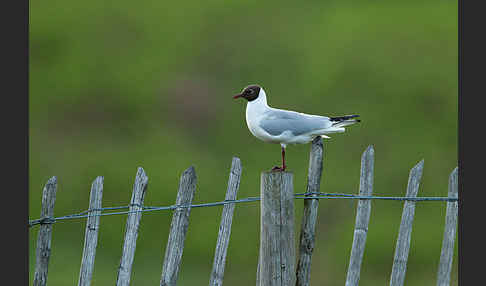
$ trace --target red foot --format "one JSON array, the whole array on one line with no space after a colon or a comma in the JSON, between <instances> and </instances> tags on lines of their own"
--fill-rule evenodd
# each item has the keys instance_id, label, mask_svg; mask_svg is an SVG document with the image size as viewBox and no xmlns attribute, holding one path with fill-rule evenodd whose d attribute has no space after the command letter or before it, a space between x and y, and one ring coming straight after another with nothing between
<instances>
[{"instance_id":1,"label":"red foot","mask_svg":"<svg viewBox=\"0 0 486 286\"><path fill-rule=\"evenodd\" d=\"M285 171L285 167L282 167L276 166L272 168L271 171Z\"/></svg>"}]
</instances>

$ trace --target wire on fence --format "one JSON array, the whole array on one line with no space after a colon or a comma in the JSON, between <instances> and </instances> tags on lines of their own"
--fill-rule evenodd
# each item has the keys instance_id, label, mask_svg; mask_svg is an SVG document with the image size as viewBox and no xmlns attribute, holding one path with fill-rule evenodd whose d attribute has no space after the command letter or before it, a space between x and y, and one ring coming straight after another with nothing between
<instances>
[{"instance_id":1,"label":"wire on fence","mask_svg":"<svg viewBox=\"0 0 486 286\"><path fill-rule=\"evenodd\" d=\"M31 227L42 224L52 224L58 221L73 219L86 218L92 216L99 216L118 215L139 212L146 212L166 210L175 210L173 209L192 207L190 208L219 206L234 203L242 203L259 201L261 197L249 197L244 199L232 200L227 200L216 202L196 204L180 206L181 205L159 206L142 206L142 210L127 211L107 212L102 212L107 211L126 209L133 205L131 205L112 207L103 207L105 208L87 210L74 214L54 218L50 217L46 217L29 221L28 225ZM458 198L450 197L401 197L379 196L364 196L341 193L333 193L311 192L309 193L298 193L294 195L294 199L352 199L375 200L413 201L442 201L453 202L458 201ZM103 213L96 214L89 214L93 211L100 211Z\"/></svg>"}]
</instances>

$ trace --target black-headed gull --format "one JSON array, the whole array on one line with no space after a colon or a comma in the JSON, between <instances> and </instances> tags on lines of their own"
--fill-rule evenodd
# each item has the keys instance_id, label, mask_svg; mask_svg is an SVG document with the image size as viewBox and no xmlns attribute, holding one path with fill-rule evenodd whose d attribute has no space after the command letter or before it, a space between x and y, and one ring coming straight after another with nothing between
<instances>
[{"instance_id":1,"label":"black-headed gull","mask_svg":"<svg viewBox=\"0 0 486 286\"><path fill-rule=\"evenodd\" d=\"M284 171L286 169L285 160L285 149L288 144L304 144L312 141L315 137L330 138L324 134L337 133L341 133L345 131L344 127L361 121L353 118L359 117L359 115L349 115L337 117L331 117L312 115L291 111L273 108L267 104L266 94L263 88L257 85L250 85L243 89L241 93L232 97L236 99L241 97L248 101L246 109L246 120L248 128L253 135L264 142L277 143L281 144L282 156L282 166L271 169Z\"/></svg>"}]
</instances>

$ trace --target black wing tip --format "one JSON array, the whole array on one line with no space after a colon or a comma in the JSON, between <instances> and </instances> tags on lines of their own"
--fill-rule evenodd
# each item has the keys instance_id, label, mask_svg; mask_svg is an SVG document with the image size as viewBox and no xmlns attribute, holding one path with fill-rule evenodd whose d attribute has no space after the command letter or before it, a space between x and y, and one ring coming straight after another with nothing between
<instances>
[{"instance_id":1,"label":"black wing tip","mask_svg":"<svg viewBox=\"0 0 486 286\"><path fill-rule=\"evenodd\" d=\"M330 120L333 121L342 121L350 119L359 117L361 115L348 115L346 116L334 117L330 117ZM357 120L357 122L359 122L362 120Z\"/></svg>"}]
</instances>

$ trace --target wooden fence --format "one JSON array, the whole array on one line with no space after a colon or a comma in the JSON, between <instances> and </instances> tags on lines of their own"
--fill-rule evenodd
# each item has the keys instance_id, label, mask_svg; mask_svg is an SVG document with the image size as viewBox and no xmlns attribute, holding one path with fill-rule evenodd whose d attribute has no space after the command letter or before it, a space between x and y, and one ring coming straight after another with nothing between
<instances>
[{"instance_id":1,"label":"wooden fence","mask_svg":"<svg viewBox=\"0 0 486 286\"><path fill-rule=\"evenodd\" d=\"M265 172L261 173L260 203L261 209L260 228L260 255L258 260L256 285L310 285L311 261L316 238L315 232L320 194L320 187L323 159L323 146L320 138L312 142L302 220L297 254L295 249L294 222L294 207L293 174L289 172ZM160 285L176 285L187 231L192 203L196 190L196 173L194 168L190 167L182 173L165 253L160 281ZM371 145L364 152L361 159L360 181L354 234L345 286L358 285L370 218L373 183L374 149ZM423 160L410 170L403 210L391 273L390 282L392 286L404 284L417 196L423 168ZM143 169L138 167L126 222L125 237L117 276L116 285L129 285L145 195L148 183L148 178ZM210 286L222 285L233 216L242 169L240 159L234 157L232 162L215 250L213 266L209 281ZM57 181L56 177L51 177L43 189L41 216L37 242L34 285L46 285L54 219L54 206L56 197ZM102 207L103 177L97 177L92 184L86 226L84 246L79 275L78 285L90 285L94 265ZM450 175L445 227L437 279L437 286L449 285L457 223L458 168L455 168Z\"/></svg>"}]
</instances>

